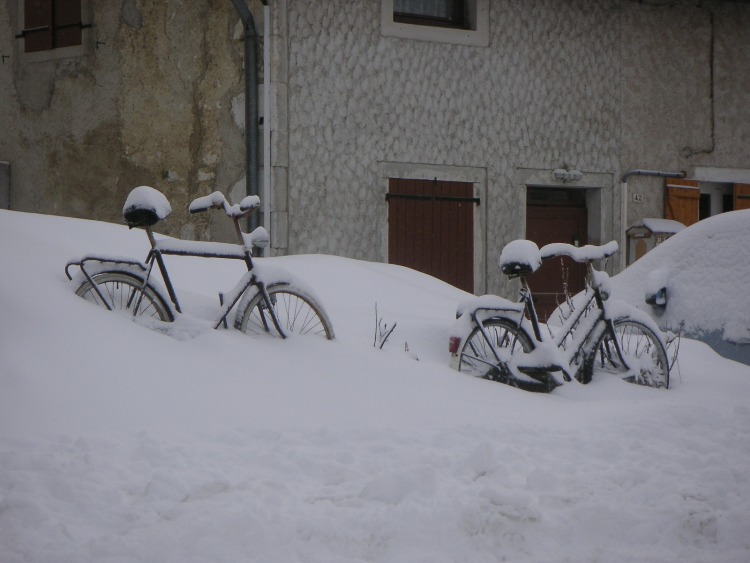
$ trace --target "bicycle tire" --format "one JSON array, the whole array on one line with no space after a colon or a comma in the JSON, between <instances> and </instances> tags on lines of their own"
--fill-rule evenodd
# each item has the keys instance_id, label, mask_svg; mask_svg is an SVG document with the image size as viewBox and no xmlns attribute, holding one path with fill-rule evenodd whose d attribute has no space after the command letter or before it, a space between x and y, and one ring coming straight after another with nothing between
<instances>
[{"instance_id":1,"label":"bicycle tire","mask_svg":"<svg viewBox=\"0 0 750 563\"><path fill-rule=\"evenodd\" d=\"M605 329L598 341L590 360L591 364L589 373L598 372L605 372L617 375L627 382L653 387L667 389L669 385L669 365L667 353L661 341L653 330L641 322L625 317L614 321L614 332L622 350L625 361L630 365L630 369L626 369L619 358L609 329ZM637 373L633 373L633 369L637 369Z\"/></svg>"},{"instance_id":2,"label":"bicycle tire","mask_svg":"<svg viewBox=\"0 0 750 563\"><path fill-rule=\"evenodd\" d=\"M319 336L329 340L334 339L334 331L331 323L321 306L307 293L288 284L277 284L266 287L275 314L286 336L294 335ZM275 337L281 337L266 310L267 308L262 293L258 292L250 301L245 309L238 316L237 328L243 332L254 334L268 334Z\"/></svg>"},{"instance_id":3,"label":"bicycle tire","mask_svg":"<svg viewBox=\"0 0 750 563\"><path fill-rule=\"evenodd\" d=\"M471 332L463 344L459 356L458 371L473 376L495 381L513 386L518 386L518 381L506 366L498 365L494 353L479 327L475 327ZM484 321L483 326L488 336L495 344L495 348L504 348L513 353L521 349L525 352L529 352L534 349L534 343L525 330L511 320L500 318L493 318Z\"/></svg>"},{"instance_id":4,"label":"bicycle tire","mask_svg":"<svg viewBox=\"0 0 750 563\"><path fill-rule=\"evenodd\" d=\"M93 274L91 278L107 301L110 309L117 311L126 311L134 317L147 318L153 318L160 321L171 322L175 319L166 303L157 290L149 284L145 284L143 279L132 273L119 271L106 271ZM76 291L76 295L101 307L107 307L89 280L85 278ZM143 287L143 295L141 299L136 298L140 291Z\"/></svg>"}]
</instances>

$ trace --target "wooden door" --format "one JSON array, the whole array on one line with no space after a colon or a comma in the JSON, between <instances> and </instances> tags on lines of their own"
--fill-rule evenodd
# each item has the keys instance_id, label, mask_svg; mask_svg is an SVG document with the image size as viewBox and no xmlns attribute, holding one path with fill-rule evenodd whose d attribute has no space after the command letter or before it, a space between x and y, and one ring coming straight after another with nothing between
<instances>
[{"instance_id":1,"label":"wooden door","mask_svg":"<svg viewBox=\"0 0 750 563\"><path fill-rule=\"evenodd\" d=\"M734 184L733 210L739 210L750 209L750 184Z\"/></svg>"},{"instance_id":2,"label":"wooden door","mask_svg":"<svg viewBox=\"0 0 750 563\"><path fill-rule=\"evenodd\" d=\"M582 246L587 244L587 211L585 205L585 193L581 190L570 190L535 188L529 188L527 202L527 224L526 237L534 242L540 247L553 242L562 242ZM586 270L584 265L567 258L556 258L545 261L540 269L529 278L529 283L535 298L535 306L541 320L547 320L557 306L565 300L567 294L572 296L584 289Z\"/></svg>"},{"instance_id":3,"label":"wooden door","mask_svg":"<svg viewBox=\"0 0 750 563\"><path fill-rule=\"evenodd\" d=\"M694 180L674 179L667 179L665 190L665 218L675 220L688 226L698 222L699 218L700 191L699 182Z\"/></svg>"},{"instance_id":4,"label":"wooden door","mask_svg":"<svg viewBox=\"0 0 750 563\"><path fill-rule=\"evenodd\" d=\"M391 178L389 182L389 191L387 196L389 215L389 263L403 265L433 276L468 292L474 292L474 229L473 225L474 209L479 202L474 196L473 183L432 180L422 180Z\"/></svg>"}]
</instances>

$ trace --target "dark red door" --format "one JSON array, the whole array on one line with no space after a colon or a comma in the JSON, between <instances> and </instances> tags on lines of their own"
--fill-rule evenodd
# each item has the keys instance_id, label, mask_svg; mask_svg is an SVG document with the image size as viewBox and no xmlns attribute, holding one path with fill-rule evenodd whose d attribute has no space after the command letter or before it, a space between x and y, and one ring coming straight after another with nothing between
<instances>
[{"instance_id":1,"label":"dark red door","mask_svg":"<svg viewBox=\"0 0 750 563\"><path fill-rule=\"evenodd\" d=\"M553 242L562 242L581 246L587 244L587 214L584 191L576 190L530 188L527 204L527 238L533 241L540 247ZM565 300L566 294L572 296L584 289L586 271L584 265L567 258L553 258L545 261L540 269L529 278L529 284L535 297L535 303L540 319L546 320L560 303Z\"/></svg>"},{"instance_id":2,"label":"dark red door","mask_svg":"<svg viewBox=\"0 0 750 563\"><path fill-rule=\"evenodd\" d=\"M474 264L473 223L474 206L478 203L473 195L473 183L431 180L419 180L391 178L389 182L389 192L387 196L389 211L389 262L409 267L428 274L469 292L474 292L473 268Z\"/></svg>"}]
</instances>

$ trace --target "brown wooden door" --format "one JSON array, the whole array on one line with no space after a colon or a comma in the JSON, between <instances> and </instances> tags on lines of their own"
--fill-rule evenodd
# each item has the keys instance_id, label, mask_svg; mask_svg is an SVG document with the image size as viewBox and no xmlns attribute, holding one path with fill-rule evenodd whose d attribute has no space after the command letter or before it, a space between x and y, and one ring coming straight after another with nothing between
<instances>
[{"instance_id":1,"label":"brown wooden door","mask_svg":"<svg viewBox=\"0 0 750 563\"><path fill-rule=\"evenodd\" d=\"M587 211L585 205L585 194L579 190L570 190L565 195L561 190L533 188L529 190L527 209L527 225L526 238L536 243L540 248L548 243L561 242L583 246L587 243ZM535 306L541 320L546 320L560 303L564 302L566 294L572 296L584 289L586 271L584 265L567 258L553 258L545 261L540 269L531 276L528 281L535 298Z\"/></svg>"},{"instance_id":2,"label":"brown wooden door","mask_svg":"<svg viewBox=\"0 0 750 563\"><path fill-rule=\"evenodd\" d=\"M735 184L734 187L733 210L739 210L750 209L750 184Z\"/></svg>"},{"instance_id":3,"label":"brown wooden door","mask_svg":"<svg viewBox=\"0 0 750 563\"><path fill-rule=\"evenodd\" d=\"M469 292L474 292L474 261L473 222L474 208L478 201L474 197L472 183L431 180L419 180L392 178L389 182L389 191L387 197L389 212L389 263L406 266L428 274Z\"/></svg>"},{"instance_id":4,"label":"brown wooden door","mask_svg":"<svg viewBox=\"0 0 750 563\"><path fill-rule=\"evenodd\" d=\"M665 192L665 218L675 220L680 222L687 226L697 223L699 219L699 209L700 195L699 182L694 180L672 179L668 179L666 183Z\"/></svg>"}]
</instances>

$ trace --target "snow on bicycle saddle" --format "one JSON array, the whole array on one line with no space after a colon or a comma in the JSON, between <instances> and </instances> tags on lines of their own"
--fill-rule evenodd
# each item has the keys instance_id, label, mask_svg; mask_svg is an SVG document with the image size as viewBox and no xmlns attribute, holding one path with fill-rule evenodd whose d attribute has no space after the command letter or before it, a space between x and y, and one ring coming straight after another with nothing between
<instances>
[{"instance_id":1,"label":"snow on bicycle saddle","mask_svg":"<svg viewBox=\"0 0 750 563\"><path fill-rule=\"evenodd\" d=\"M510 242L504 247L500 257L500 267L503 274L510 276L527 275L536 271L541 265L541 256L538 246L533 242L528 240L518 239Z\"/></svg>"},{"instance_id":2,"label":"snow on bicycle saddle","mask_svg":"<svg viewBox=\"0 0 750 563\"><path fill-rule=\"evenodd\" d=\"M140 186L133 189L129 194L123 208L123 217L130 228L139 227L149 227L166 218L171 212L171 207L168 200L162 193L151 187L147 186Z\"/></svg>"}]
</instances>

